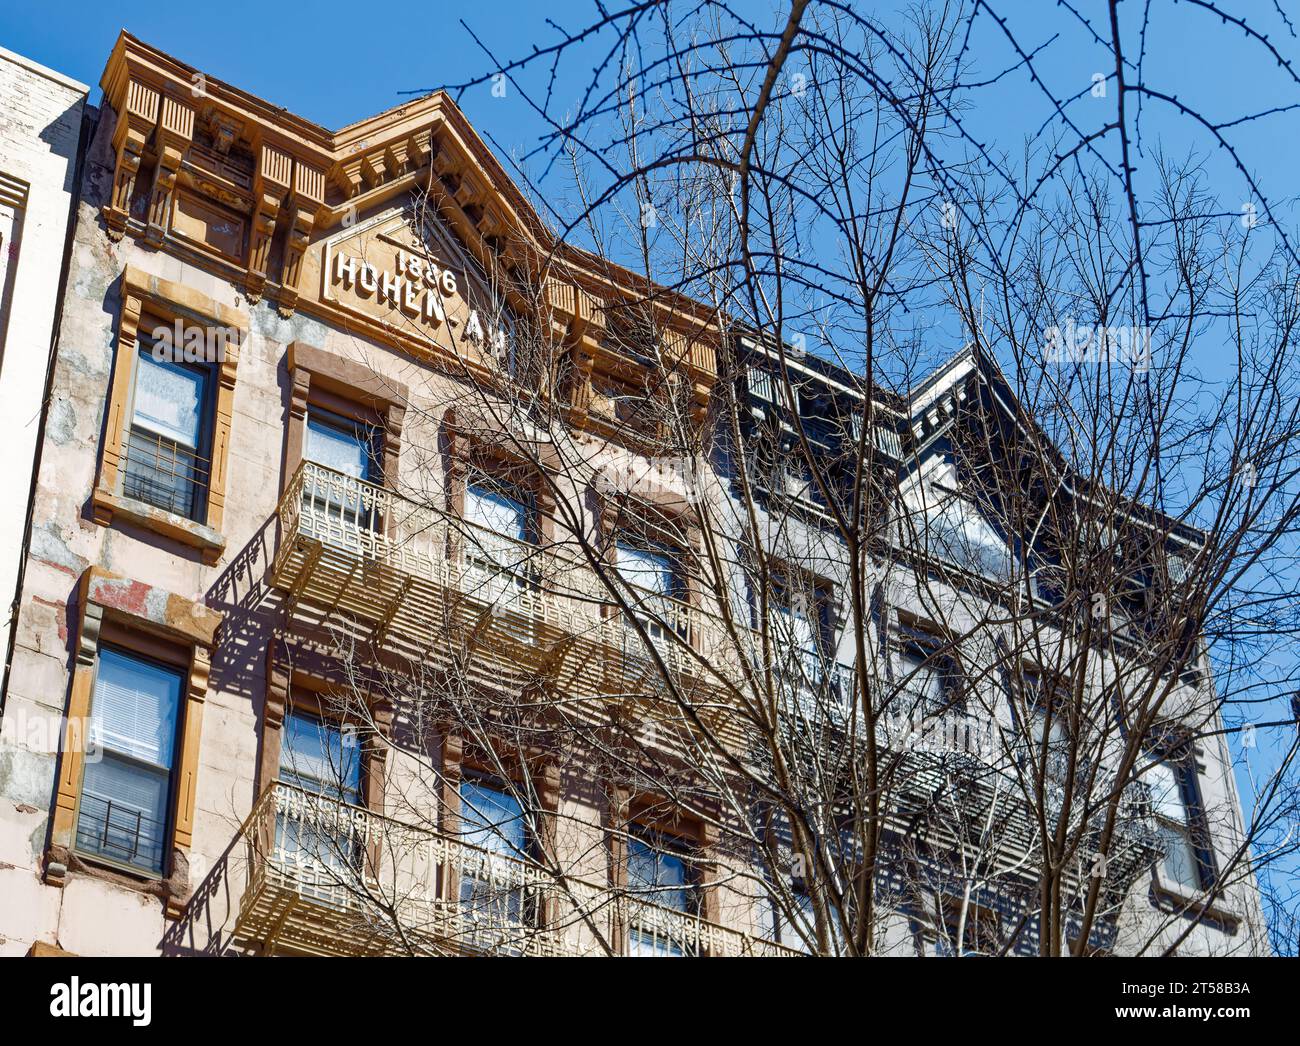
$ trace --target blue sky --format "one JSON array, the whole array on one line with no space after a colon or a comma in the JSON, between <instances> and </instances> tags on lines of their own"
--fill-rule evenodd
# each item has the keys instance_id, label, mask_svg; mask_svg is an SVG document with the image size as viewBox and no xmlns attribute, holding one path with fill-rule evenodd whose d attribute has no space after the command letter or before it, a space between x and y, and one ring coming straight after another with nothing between
<instances>
[{"instance_id":1,"label":"blue sky","mask_svg":"<svg viewBox=\"0 0 1300 1046\"><path fill-rule=\"evenodd\" d=\"M109 50L121 27L203 71L333 129L400 103L402 93L454 84L492 70L494 65L460 24L461 18L503 56L515 57L556 38L547 20L579 26L596 11L593 2L497 0L489 4L361 4L325 0L288 11L230 0L214 7L174 3L65 0L56 6L10 2L0 9L0 44L92 85L92 100ZM1154 3L1143 79L1218 122L1300 102L1300 84L1258 43L1189 0ZM982 92L966 126L981 140L1014 152L1052 113L1045 96L1016 65L1016 55L996 24L984 17L972 42L975 80L1006 74ZM1039 71L1061 97L1086 91L1094 72L1111 72L1089 30L1048 0L994 3L1027 51L1039 48ZM1300 112L1285 111L1225 131L1249 161L1260 190L1292 224L1293 183L1300 154ZM1152 104L1145 114L1147 135L1137 161L1139 179L1149 167L1157 143L1178 157L1191 150L1204 159L1224 211L1260 202L1205 129L1168 108ZM470 121L500 153L534 145L541 126L517 91L500 98L483 85L460 99ZM1225 11L1250 18L1286 58L1300 62L1300 40L1268 2L1222 0ZM1086 95L1070 105L1069 114L1087 132L1113 117L1114 95L1099 100ZM1103 36L1108 33L1104 3L1080 0L1075 6ZM786 5L763 1L740 4L761 22ZM1123 4L1124 19L1141 19L1144 4ZM1256 765L1278 738L1261 736ZM1215 367L1215 346L1207 345L1204 364ZM886 11L901 4L867 4L863 10ZM1243 761L1237 771L1243 791L1249 791Z\"/></svg>"}]
</instances>

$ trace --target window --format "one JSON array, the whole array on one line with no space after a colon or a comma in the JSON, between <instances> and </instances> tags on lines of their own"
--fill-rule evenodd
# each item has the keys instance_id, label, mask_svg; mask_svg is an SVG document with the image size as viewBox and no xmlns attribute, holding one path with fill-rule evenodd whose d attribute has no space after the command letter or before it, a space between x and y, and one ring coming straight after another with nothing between
<instances>
[{"instance_id":1,"label":"window","mask_svg":"<svg viewBox=\"0 0 1300 1046\"><path fill-rule=\"evenodd\" d=\"M292 711L286 716L281 745L280 780L312 794L322 795L351 805L361 805L361 772L360 749L355 732L299 711Z\"/></svg>"},{"instance_id":2,"label":"window","mask_svg":"<svg viewBox=\"0 0 1300 1046\"><path fill-rule=\"evenodd\" d=\"M683 639L689 635L689 624L684 608L680 604L686 593L678 562L667 545L649 541L618 540L615 547L616 567L619 577L629 587L628 599L641 612L634 615L654 643L662 648L673 634ZM627 621L628 632L634 631L632 621Z\"/></svg>"},{"instance_id":3,"label":"window","mask_svg":"<svg viewBox=\"0 0 1300 1046\"><path fill-rule=\"evenodd\" d=\"M904 712L927 715L941 712L960 704L959 677L955 660L942 649L942 641L936 636L918 629L902 628L895 643L895 660L896 682L904 694Z\"/></svg>"},{"instance_id":4,"label":"window","mask_svg":"<svg viewBox=\"0 0 1300 1046\"><path fill-rule=\"evenodd\" d=\"M199 522L205 522L209 473L208 446L209 387L211 371L208 367L175 362L155 356L152 343L142 340L137 352L129 429L125 434L122 478L124 495Z\"/></svg>"},{"instance_id":5,"label":"window","mask_svg":"<svg viewBox=\"0 0 1300 1046\"><path fill-rule=\"evenodd\" d=\"M632 826L627 843L627 886L632 898L684 915L695 915L698 908L698 893L694 866L687 854L687 848L681 841L642 826ZM635 906L629 928L629 955L678 956L693 954L696 947L694 937L686 929L689 924L664 912Z\"/></svg>"},{"instance_id":6,"label":"window","mask_svg":"<svg viewBox=\"0 0 1300 1046\"><path fill-rule=\"evenodd\" d=\"M777 659L776 669L794 688L798 700L805 701L823 684L828 684L826 697L835 703L839 712L848 711L840 705L847 700L849 680L841 675L828 656L829 638L829 603L824 589L812 583L798 586L778 576L770 586L769 601L773 616L772 633ZM810 714L822 711L814 704L807 709Z\"/></svg>"},{"instance_id":7,"label":"window","mask_svg":"<svg viewBox=\"0 0 1300 1046\"><path fill-rule=\"evenodd\" d=\"M86 760L79 803L76 837L76 849L160 876L164 871L166 845L183 673L115 648L100 648L91 709L91 730L102 755L98 761Z\"/></svg>"},{"instance_id":8,"label":"window","mask_svg":"<svg viewBox=\"0 0 1300 1046\"><path fill-rule=\"evenodd\" d=\"M97 480L90 497L94 520L103 527L122 521L197 550L204 565L217 564L227 547L223 535L227 470L240 346L248 330L248 314L204 296L192 288L126 265L121 278L121 306ZM202 334L200 352L190 336Z\"/></svg>"},{"instance_id":9,"label":"window","mask_svg":"<svg viewBox=\"0 0 1300 1046\"><path fill-rule=\"evenodd\" d=\"M359 531L375 527L375 506L363 484L371 481L376 459L370 426L313 407L309 412L305 430L304 458L331 471L310 473L304 486L304 509L313 513L324 523L331 540L349 546L359 542Z\"/></svg>"},{"instance_id":10,"label":"window","mask_svg":"<svg viewBox=\"0 0 1300 1046\"><path fill-rule=\"evenodd\" d=\"M315 886L327 889L360 865L364 839L347 809L336 805L362 806L360 749L355 732L297 710L286 715L281 742L279 781L302 790L307 796L291 800L277 817L277 848L279 861L293 870L296 879L305 888Z\"/></svg>"},{"instance_id":11,"label":"window","mask_svg":"<svg viewBox=\"0 0 1300 1046\"><path fill-rule=\"evenodd\" d=\"M1069 712L1069 694L1065 683L1054 683L1036 672L1027 670L1023 674L1026 717L1024 725L1024 739L1030 760L1034 763L1045 758L1047 777L1058 780L1066 776L1070 755L1071 741L1067 716ZM1082 763L1082 754L1078 752L1077 756Z\"/></svg>"},{"instance_id":12,"label":"window","mask_svg":"<svg viewBox=\"0 0 1300 1046\"><path fill-rule=\"evenodd\" d=\"M485 599L494 603L501 600L512 601L536 583L529 570L529 561L533 554L534 514L531 498L516 486L476 472L466 484L464 519L468 525L465 529L465 562L474 588Z\"/></svg>"},{"instance_id":13,"label":"window","mask_svg":"<svg viewBox=\"0 0 1300 1046\"><path fill-rule=\"evenodd\" d=\"M1210 885L1209 861L1198 841L1205 836L1194 772L1189 761L1154 757L1154 761L1142 776L1151 791L1152 805L1165 854L1160 866L1161 877L1176 888L1197 893Z\"/></svg>"},{"instance_id":14,"label":"window","mask_svg":"<svg viewBox=\"0 0 1300 1046\"><path fill-rule=\"evenodd\" d=\"M536 922L536 905L529 890L523 863L530 856L530 835L524 810L517 798L500 782L490 778L466 777L459 787L461 841L466 845L460 850L459 868L461 913L470 926L469 942L489 950L507 946Z\"/></svg>"}]
</instances>

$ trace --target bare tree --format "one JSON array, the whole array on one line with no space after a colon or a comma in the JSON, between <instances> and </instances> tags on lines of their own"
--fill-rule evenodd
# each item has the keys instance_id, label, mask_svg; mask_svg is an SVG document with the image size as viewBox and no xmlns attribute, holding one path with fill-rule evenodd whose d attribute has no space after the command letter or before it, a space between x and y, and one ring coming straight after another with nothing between
<instances>
[{"instance_id":1,"label":"bare tree","mask_svg":"<svg viewBox=\"0 0 1300 1046\"><path fill-rule=\"evenodd\" d=\"M380 562L443 578L445 595L421 625L335 627L317 649L338 677L325 701L403 759L389 786L387 852L366 851L338 827L318 835L331 885L357 897L368 936L410 950L580 950L892 952L924 944L944 953L1173 953L1208 924L1228 951L1265 948L1252 883L1296 854L1296 724L1259 712L1294 687L1296 485L1296 261L1281 223L1260 195L1260 223L1225 212L1196 158L1158 155L1149 178L1134 177L1143 106L1166 104L1232 152L1224 130L1142 77L1146 26L1058 13L1104 57L1113 103L1099 122L1047 87L1038 56L990 3L929 3L886 21L840 4L795 2L773 22L721 3L612 9L515 62L487 55L547 127L531 163L566 169L573 208L534 192L552 230L505 233L474 283L485 323L449 335L464 365L412 384L409 429L436 435L425 460L379 490L308 464L285 509L331 519ZM1018 156L980 142L967 128L986 81L970 42L985 30L1002 33L1055 116ZM586 342L555 321L557 290L593 277L620 291L586 318ZM1228 734L1267 737L1270 757L1239 821ZM450 187L434 177L406 213L417 238L441 220ZM1265 900L1277 950L1295 950L1294 900L1273 891ZM1180 767L1215 766L1214 805L1189 792ZM419 860L456 871L431 908ZM575 109L556 99L577 66L594 68ZM1233 362L1207 377L1196 352L1211 338ZM447 775L449 745L484 785ZM560 780L588 787L586 804L559 802ZM1288 68L1266 37L1231 19Z\"/></svg>"}]
</instances>

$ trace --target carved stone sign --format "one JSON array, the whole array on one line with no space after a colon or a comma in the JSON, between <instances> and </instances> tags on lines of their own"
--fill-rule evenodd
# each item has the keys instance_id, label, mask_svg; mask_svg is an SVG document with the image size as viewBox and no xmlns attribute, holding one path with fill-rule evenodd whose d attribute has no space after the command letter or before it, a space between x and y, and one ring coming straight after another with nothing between
<instances>
[{"instance_id":1,"label":"carved stone sign","mask_svg":"<svg viewBox=\"0 0 1300 1046\"><path fill-rule=\"evenodd\" d=\"M390 333L429 342L460 355L467 345L498 355L505 351L508 339L506 326L497 314L481 278L469 270L472 263L444 229L429 226L418 236L406 211L393 211L326 240L313 264L319 266L320 301L368 325L377 325Z\"/></svg>"}]
</instances>

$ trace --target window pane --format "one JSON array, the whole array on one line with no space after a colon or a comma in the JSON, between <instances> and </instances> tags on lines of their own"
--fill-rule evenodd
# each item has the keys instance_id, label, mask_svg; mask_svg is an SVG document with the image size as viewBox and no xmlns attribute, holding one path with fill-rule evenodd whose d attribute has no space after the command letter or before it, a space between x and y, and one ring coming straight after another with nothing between
<instances>
[{"instance_id":1,"label":"window pane","mask_svg":"<svg viewBox=\"0 0 1300 1046\"><path fill-rule=\"evenodd\" d=\"M634 928L629 932L629 954L638 957L681 957L685 954L681 945L667 937Z\"/></svg>"},{"instance_id":2,"label":"window pane","mask_svg":"<svg viewBox=\"0 0 1300 1046\"><path fill-rule=\"evenodd\" d=\"M528 540L528 513L526 505L520 500L511 497L504 493L476 484L468 484L466 493L465 520L494 533L519 541Z\"/></svg>"},{"instance_id":3,"label":"window pane","mask_svg":"<svg viewBox=\"0 0 1300 1046\"><path fill-rule=\"evenodd\" d=\"M181 515L195 516L195 495L207 479L207 463L191 450L169 438L152 433L145 429L132 427L127 436L124 469L123 491L125 495Z\"/></svg>"},{"instance_id":4,"label":"window pane","mask_svg":"<svg viewBox=\"0 0 1300 1046\"><path fill-rule=\"evenodd\" d=\"M142 427L157 435L163 436L193 450L199 448L200 432L205 395L206 375L203 371L173 363L156 361L148 351L139 352L133 406L133 426Z\"/></svg>"},{"instance_id":5,"label":"window pane","mask_svg":"<svg viewBox=\"0 0 1300 1046\"><path fill-rule=\"evenodd\" d=\"M1150 788L1155 812L1161 817L1185 826L1188 820L1179 773L1175 767L1164 761L1157 761L1144 772L1143 779Z\"/></svg>"},{"instance_id":6,"label":"window pane","mask_svg":"<svg viewBox=\"0 0 1300 1046\"><path fill-rule=\"evenodd\" d=\"M616 546L616 566L621 577L629 584L663 595L674 595L676 587L673 561L667 554L618 542Z\"/></svg>"},{"instance_id":7,"label":"window pane","mask_svg":"<svg viewBox=\"0 0 1300 1046\"><path fill-rule=\"evenodd\" d=\"M1197 856L1187 830L1161 821L1160 826L1160 834L1166 853L1163 863L1163 874L1175 884L1194 890L1200 890L1202 885Z\"/></svg>"},{"instance_id":8,"label":"window pane","mask_svg":"<svg viewBox=\"0 0 1300 1046\"><path fill-rule=\"evenodd\" d=\"M527 842L526 825L521 806L515 798L504 791L474 781L462 781L460 788L462 837L468 844L515 857L526 856Z\"/></svg>"},{"instance_id":9,"label":"window pane","mask_svg":"<svg viewBox=\"0 0 1300 1046\"><path fill-rule=\"evenodd\" d=\"M169 770L172 762L181 684L179 672L108 649L100 652L91 717L95 736L104 747Z\"/></svg>"},{"instance_id":10,"label":"window pane","mask_svg":"<svg viewBox=\"0 0 1300 1046\"><path fill-rule=\"evenodd\" d=\"M166 772L131 763L106 751L100 760L86 765L79 808L77 835L78 848L155 871L162 871L167 806L170 778Z\"/></svg>"},{"instance_id":11,"label":"window pane","mask_svg":"<svg viewBox=\"0 0 1300 1046\"><path fill-rule=\"evenodd\" d=\"M643 840L634 837L629 839L628 852L628 881L633 893L649 901L684 912L689 910L690 890L687 863L684 858L670 851L656 847Z\"/></svg>"},{"instance_id":12,"label":"window pane","mask_svg":"<svg viewBox=\"0 0 1300 1046\"><path fill-rule=\"evenodd\" d=\"M333 424L318 417L308 416L305 455L308 460L349 476L364 480L369 479L369 441L359 427Z\"/></svg>"},{"instance_id":13,"label":"window pane","mask_svg":"<svg viewBox=\"0 0 1300 1046\"><path fill-rule=\"evenodd\" d=\"M943 699L943 678L941 672L933 659L924 652L915 648L907 648L900 654L901 680L908 691L936 703Z\"/></svg>"},{"instance_id":14,"label":"window pane","mask_svg":"<svg viewBox=\"0 0 1300 1046\"><path fill-rule=\"evenodd\" d=\"M790 642L792 646L802 651L814 651L817 647L813 622L804 609L786 604L777 607L779 627L778 635Z\"/></svg>"},{"instance_id":15,"label":"window pane","mask_svg":"<svg viewBox=\"0 0 1300 1046\"><path fill-rule=\"evenodd\" d=\"M286 717L281 750L280 779L308 791L327 795L355 805L360 803L360 749L352 734L347 735L335 725L294 711Z\"/></svg>"}]
</instances>

